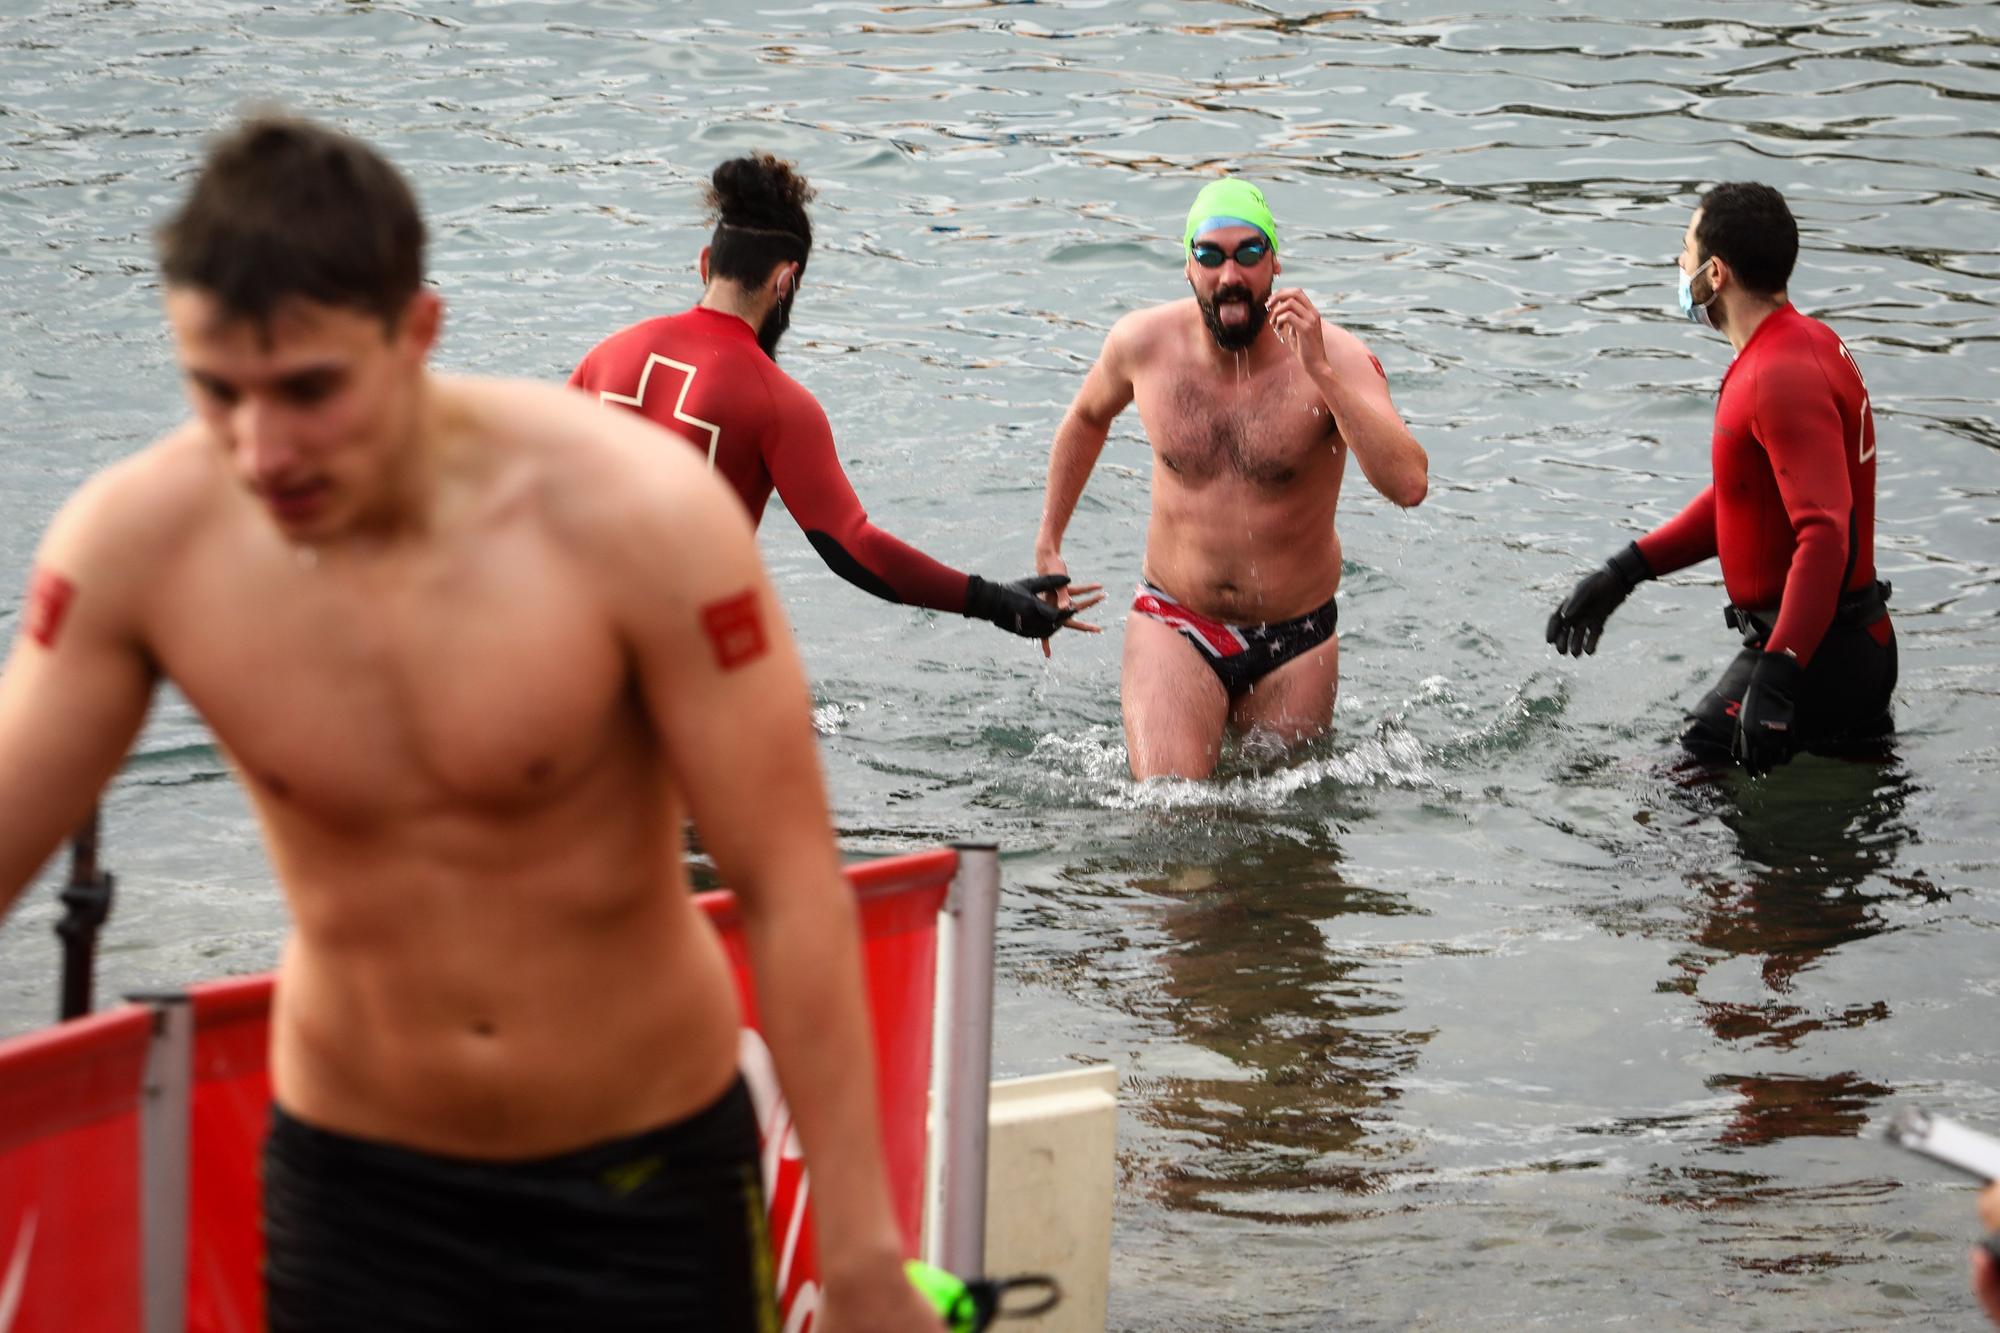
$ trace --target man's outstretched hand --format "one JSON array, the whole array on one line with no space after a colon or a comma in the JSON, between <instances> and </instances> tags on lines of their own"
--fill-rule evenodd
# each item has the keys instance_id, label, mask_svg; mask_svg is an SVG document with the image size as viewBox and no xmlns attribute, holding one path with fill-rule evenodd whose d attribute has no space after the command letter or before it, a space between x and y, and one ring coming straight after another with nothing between
<instances>
[{"instance_id":1,"label":"man's outstretched hand","mask_svg":"<svg viewBox=\"0 0 2000 1333\"><path fill-rule=\"evenodd\" d=\"M1103 599L1098 585L1082 585L1071 589L1067 573L1046 573L1006 583L996 583L975 575L969 576L965 615L986 620L1013 634L1045 641L1061 628L1100 632L1096 626L1074 621L1072 617ZM1075 600L1078 594L1098 594L1083 601Z\"/></svg>"},{"instance_id":2,"label":"man's outstretched hand","mask_svg":"<svg viewBox=\"0 0 2000 1333\"><path fill-rule=\"evenodd\" d=\"M1560 654L1578 656L1595 653L1607 619L1639 583L1653 577L1635 543L1611 557L1605 565L1585 576L1549 618L1545 638Z\"/></svg>"}]
</instances>

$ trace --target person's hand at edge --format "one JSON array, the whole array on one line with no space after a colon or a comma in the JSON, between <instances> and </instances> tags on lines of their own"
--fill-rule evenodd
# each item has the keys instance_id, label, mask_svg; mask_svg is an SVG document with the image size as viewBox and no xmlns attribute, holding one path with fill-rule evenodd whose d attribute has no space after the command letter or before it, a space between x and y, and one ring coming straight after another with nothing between
<instances>
[{"instance_id":1,"label":"person's hand at edge","mask_svg":"<svg viewBox=\"0 0 2000 1333\"><path fill-rule=\"evenodd\" d=\"M816 1327L828 1333L946 1333L941 1318L907 1278L900 1258L891 1252L852 1270L825 1275Z\"/></svg>"}]
</instances>

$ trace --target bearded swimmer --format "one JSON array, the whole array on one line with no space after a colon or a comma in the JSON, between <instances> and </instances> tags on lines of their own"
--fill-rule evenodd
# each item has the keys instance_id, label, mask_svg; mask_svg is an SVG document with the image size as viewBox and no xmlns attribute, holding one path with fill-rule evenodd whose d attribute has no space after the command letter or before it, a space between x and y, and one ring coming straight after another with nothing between
<instances>
[{"instance_id":1,"label":"bearded swimmer","mask_svg":"<svg viewBox=\"0 0 2000 1333\"><path fill-rule=\"evenodd\" d=\"M657 428L553 387L432 375L427 364L443 311L422 277L424 228L405 180L367 145L308 122L263 116L221 139L159 239L167 314L194 417L81 487L48 528L0 693L0 910L7 908L118 767L164 678L205 717L253 801L291 912L270 1028L274 1113L264 1159L268 1326L274 1330L594 1329L775 1330L753 1108L735 1065L740 1017L724 951L690 896L679 833L686 813L740 901L767 1035L811 1166L826 1331L939 1329L904 1277L881 1154L854 913L827 820L803 675L739 502L687 450L661 447Z\"/></svg>"},{"instance_id":2,"label":"bearded swimmer","mask_svg":"<svg viewBox=\"0 0 2000 1333\"><path fill-rule=\"evenodd\" d=\"M1686 318L1727 335L1737 355L1720 388L1711 439L1712 482L1672 520L1627 546L1582 580L1550 617L1545 635L1561 654L1594 654L1609 615L1640 582L1718 557L1730 603L1724 617L1745 645L1688 717L1681 744L1700 761L1741 764L1753 777L1786 762L1799 751L1881 736L1891 728L1890 700L1897 677L1897 647L1887 608L1889 586L1877 581L1872 548L1877 444L1868 393L1851 354L1830 327L1797 311L1785 294L1798 252L1798 226L1779 191L1757 182L1733 182L1707 192L1685 230L1679 261L1679 305Z\"/></svg>"},{"instance_id":3,"label":"bearded swimmer","mask_svg":"<svg viewBox=\"0 0 2000 1333\"><path fill-rule=\"evenodd\" d=\"M642 321L605 338L574 369L568 384L649 418L692 444L735 491L757 524L774 489L830 570L877 598L986 620L1013 634L1045 640L1060 628L1098 632L1070 617L1103 599L1094 587L1069 590L1081 599L1059 609L1039 597L1067 581L1047 576L997 583L942 564L871 523L841 465L826 414L810 392L778 367L775 360L812 247L812 226L805 207L814 191L791 163L760 153L723 162L713 172L706 199L716 227L697 260L705 291L693 310Z\"/></svg>"},{"instance_id":4,"label":"bearded swimmer","mask_svg":"<svg viewBox=\"0 0 2000 1333\"><path fill-rule=\"evenodd\" d=\"M1280 269L1277 226L1260 190L1244 181L1224 178L1201 189L1187 215L1183 241L1191 298L1132 312L1117 321L1054 437L1035 561L1042 574L1068 574L1060 543L1114 419L1134 401L1155 455L1144 571L1126 629L1120 697L1133 776L1210 776L1229 731L1259 731L1289 745L1323 733L1331 724L1338 679L1335 596L1341 575L1341 546L1333 520L1349 453L1378 492L1401 507L1418 505L1427 491L1427 457L1396 412L1380 364L1356 336L1324 322L1303 290L1275 288Z\"/></svg>"}]
</instances>

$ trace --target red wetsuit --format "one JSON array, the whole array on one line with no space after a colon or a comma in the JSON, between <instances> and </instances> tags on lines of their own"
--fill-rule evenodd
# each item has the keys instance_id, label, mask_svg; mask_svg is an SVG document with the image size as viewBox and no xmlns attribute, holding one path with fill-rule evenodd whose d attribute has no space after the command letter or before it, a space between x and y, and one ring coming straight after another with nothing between
<instances>
[{"instance_id":1,"label":"red wetsuit","mask_svg":"<svg viewBox=\"0 0 2000 1333\"><path fill-rule=\"evenodd\" d=\"M596 393L603 402L625 405L688 440L734 488L756 524L774 487L817 551L834 571L877 597L962 614L966 605L967 576L926 556L871 524L840 465L826 414L811 394L783 371L762 350L750 325L736 316L698 307L681 314L645 320L608 337L585 356L569 379L570 386Z\"/></svg>"},{"instance_id":2,"label":"red wetsuit","mask_svg":"<svg viewBox=\"0 0 2000 1333\"><path fill-rule=\"evenodd\" d=\"M1636 543L1656 577L1719 554L1727 594L1738 607L1778 611L1765 651L1790 651L1806 666L1832 624L1840 594L1873 586L1872 532L1875 502L1875 433L1867 392L1851 356L1832 329L1785 304L1760 323L1724 377L1716 410L1712 443L1712 483L1677 516Z\"/></svg>"}]
</instances>

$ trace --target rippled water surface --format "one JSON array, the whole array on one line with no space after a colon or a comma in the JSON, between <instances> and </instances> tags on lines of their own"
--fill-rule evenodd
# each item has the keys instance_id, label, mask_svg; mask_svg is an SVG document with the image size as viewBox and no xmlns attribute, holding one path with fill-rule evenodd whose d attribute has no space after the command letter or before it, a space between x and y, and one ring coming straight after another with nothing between
<instances>
[{"instance_id":1,"label":"rippled water surface","mask_svg":"<svg viewBox=\"0 0 2000 1333\"><path fill-rule=\"evenodd\" d=\"M449 368L557 379L610 328L693 302L699 183L718 159L758 146L795 158L820 186L820 239L785 360L827 405L856 485L882 524L953 563L996 577L1027 573L1050 433L1116 316L1183 291L1173 236L1204 173L1232 167L1264 183L1283 228L1286 275L1372 345L1433 465L1430 500L1405 514L1348 478L1339 733L1288 765L1236 754L1215 783L1136 786L1126 777L1116 691L1122 609L1099 638L1067 637L1053 663L981 626L879 604L832 577L775 507L762 538L815 679L825 762L846 847L864 856L976 833L1007 849L996 1062L1004 1073L1110 1059L1123 1074L1111 1325L1122 1330L1513 1325L1788 1328L1966 1325L1970 1193L1875 1138L1890 1109L1920 1103L2000 1128L2000 881L1995 820L2000 320L2000 5L1739 0L1380 4L1132 3L59 3L17 0L0 15L0 404L0 633L11 633L36 534L75 482L166 428L181 411L147 246L207 134L249 97L276 97L374 138L412 173L433 223ZM1784 189L1805 233L1793 299L1841 330L1868 377L1881 436L1877 562L1893 584L1903 672L1894 747L1873 762L1802 761L1759 786L1677 777L1668 742L1680 713L1732 651L1713 565L1643 588L1592 660L1557 660L1540 639L1546 611L1585 567L1676 510L1706 480L1708 419L1729 346L1671 316L1674 252L1701 188L1742 177ZM247 812L199 724L168 698L107 802L107 856L123 878L102 972L110 991L270 966L283 921ZM1073 569L1122 590L1138 575L1150 458L1129 413L1100 464L1066 543ZM0 1030L35 1025L54 1007L53 895L44 885L0 931Z\"/></svg>"}]
</instances>

